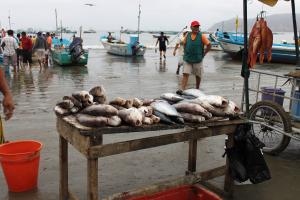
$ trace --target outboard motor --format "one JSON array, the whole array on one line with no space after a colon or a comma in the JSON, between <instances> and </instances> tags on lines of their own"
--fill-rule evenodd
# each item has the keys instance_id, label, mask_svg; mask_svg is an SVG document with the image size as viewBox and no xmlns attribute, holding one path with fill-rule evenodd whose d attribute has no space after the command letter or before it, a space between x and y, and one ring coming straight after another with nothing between
<instances>
[{"instance_id":1,"label":"outboard motor","mask_svg":"<svg viewBox=\"0 0 300 200\"><path fill-rule=\"evenodd\" d=\"M134 40L130 45L130 46L132 50L132 55L136 55L139 51L141 47L140 46L138 41L136 40Z\"/></svg>"},{"instance_id":2,"label":"outboard motor","mask_svg":"<svg viewBox=\"0 0 300 200\"><path fill-rule=\"evenodd\" d=\"M81 57L84 53L82 49L82 41L81 43L80 39L76 38L76 40L75 38L71 44L70 43L69 50L69 55L71 55L72 62L75 64L81 61L82 59Z\"/></svg>"}]
</instances>

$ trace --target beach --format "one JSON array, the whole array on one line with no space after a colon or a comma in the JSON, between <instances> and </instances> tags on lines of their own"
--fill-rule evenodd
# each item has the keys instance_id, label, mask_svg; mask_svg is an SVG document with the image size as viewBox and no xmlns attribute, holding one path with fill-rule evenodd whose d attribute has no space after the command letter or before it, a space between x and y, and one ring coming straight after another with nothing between
<instances>
[{"instance_id":1,"label":"beach","mask_svg":"<svg viewBox=\"0 0 300 200\"><path fill-rule=\"evenodd\" d=\"M154 39L150 40L150 34L141 34L141 44L145 44L149 47L144 57L122 57L109 54L101 46L99 39L101 32L93 35L83 35L84 47L89 49L89 60L87 66L73 66L61 67L52 63L49 67L40 69L36 59L32 71L20 72L17 77L10 73L6 78L15 105L14 116L8 121L3 122L5 138L11 142L23 140L36 140L43 144L40 163L38 187L27 192L15 193L8 191L3 172L0 169L0 200L50 199L57 200L59 180L58 170L59 166L58 157L59 138L56 129L56 116L53 109L57 101L75 91L84 90L88 91L95 86L102 85L105 89L109 100L119 96L125 99L134 98L155 98L166 92L174 92L181 88L182 74L176 75L177 62L178 58L173 56L176 39L172 42L171 47L167 49L166 60L159 60L159 52L154 51ZM165 146L107 157L99 158L99 200L114 194L183 176L187 169L188 149L188 143L184 142ZM284 152L277 156L264 155L271 172L272 179L261 184L253 185L236 186L234 195L231 199L273 199L297 199L300 194L298 187L300 183L300 144L292 140L290 144ZM240 105L242 97L243 79L240 75L241 67L241 61L232 61L224 51L210 51L204 59L204 75L201 82L200 90L207 94L216 94L227 98ZM224 152L224 140L226 136L217 136L198 141L198 166L197 171L202 171L223 165L225 160L222 156ZM86 199L87 181L87 161L73 146L69 144L69 186L80 199ZM158 135L163 132L146 132L144 133L128 133L103 136L105 144L120 141ZM254 69L280 74L284 74L294 69L296 65L273 63L265 63L260 66L258 62ZM274 78L265 77L261 82L261 86L274 87ZM250 77L250 88L257 88L257 74L252 73ZM190 75L187 88L195 88L195 77ZM218 185L222 186L223 177L212 180ZM281 87L286 91L286 96L290 94L290 85ZM256 93L250 93L250 101L255 102ZM286 81L279 79L277 85L282 85ZM288 101L284 101L284 108L288 108ZM72 35L65 35L66 40ZM163 131L164 134L173 131ZM129 36L123 34L124 39ZM284 38L290 38L286 34Z\"/></svg>"}]
</instances>

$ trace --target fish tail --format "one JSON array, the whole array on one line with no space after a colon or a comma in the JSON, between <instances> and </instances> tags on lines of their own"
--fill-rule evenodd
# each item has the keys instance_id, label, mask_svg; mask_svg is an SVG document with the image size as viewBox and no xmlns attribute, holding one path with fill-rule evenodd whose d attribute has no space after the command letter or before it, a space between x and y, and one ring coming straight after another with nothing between
<instances>
[{"instance_id":1,"label":"fish tail","mask_svg":"<svg viewBox=\"0 0 300 200\"><path fill-rule=\"evenodd\" d=\"M255 65L257 58L257 54L253 53L252 53L251 60L251 69L253 69Z\"/></svg>"}]
</instances>

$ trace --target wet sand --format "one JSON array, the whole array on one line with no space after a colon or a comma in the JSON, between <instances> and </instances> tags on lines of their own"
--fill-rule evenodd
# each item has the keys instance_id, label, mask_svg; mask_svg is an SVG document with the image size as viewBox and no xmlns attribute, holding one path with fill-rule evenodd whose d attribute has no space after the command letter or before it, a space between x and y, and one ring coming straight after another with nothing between
<instances>
[{"instance_id":1,"label":"wet sand","mask_svg":"<svg viewBox=\"0 0 300 200\"><path fill-rule=\"evenodd\" d=\"M38 187L30 191L19 193L8 192L5 179L1 167L0 174L0 200L27 200L58 199L58 134L56 130L56 116L52 110L57 100L77 90L88 90L97 85L105 86L107 97L111 99L119 96L123 98L153 98L158 97L165 92L174 92L181 87L182 76L177 76L175 72L177 67L177 57L172 57L173 49L168 49L166 61L159 61L159 53L149 49L144 58L127 58L110 55L103 50L90 50L88 66L70 67L61 67L52 64L49 68L40 69L36 62L32 72L22 72L16 77L11 74L6 77L16 107L13 118L3 124L6 139L10 141L29 140L36 140L43 143L40 166ZM187 168L188 150L188 143L179 143L165 146L107 157L99 159L99 200L116 193L146 186L151 184L176 178L184 175ZM292 141L286 150L278 156L264 155L271 172L272 179L261 184L253 185L235 186L234 196L229 199L263 199L267 200L280 199L297 199L300 194L298 187L300 183L300 143ZM223 52L211 52L205 57L204 66L205 73L202 79L200 89L207 94L217 94L228 98L240 104L243 84L243 80L240 74L241 62L232 60ZM224 152L224 136L218 136L198 141L198 152L197 171L207 170L225 164L225 159L221 157ZM87 183L87 160L73 146L69 144L69 186L80 199L86 199ZM104 136L104 143L108 143L174 132L175 131L165 131L163 132L129 133ZM295 65L274 64L257 65L256 69L276 72L283 74L294 69ZM257 86L257 75L251 73L250 84L253 88ZM262 86L273 86L274 79L264 78ZM187 88L195 87L195 78L191 76L188 83ZM223 177L213 180L217 185L222 186ZM255 100L256 94L250 92L250 100ZM289 92L290 85L282 88ZM289 102L285 101L284 107L287 108ZM285 79L278 82L283 83Z\"/></svg>"}]
</instances>

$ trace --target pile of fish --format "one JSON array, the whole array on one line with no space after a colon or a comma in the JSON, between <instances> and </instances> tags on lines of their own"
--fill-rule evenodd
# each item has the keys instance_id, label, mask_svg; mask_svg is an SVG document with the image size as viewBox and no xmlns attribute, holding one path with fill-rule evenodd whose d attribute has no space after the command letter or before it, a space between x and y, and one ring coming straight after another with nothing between
<instances>
[{"instance_id":1,"label":"pile of fish","mask_svg":"<svg viewBox=\"0 0 300 200\"><path fill-rule=\"evenodd\" d=\"M253 69L255 65L257 58L258 52L260 55L260 64L262 64L264 59L264 54L267 49L267 58L269 63L271 59L271 51L273 43L273 34L269 27L267 25L266 20L265 22L263 18L260 18L259 22L258 19L255 23L249 36L248 49L248 65L251 61L251 69Z\"/></svg>"},{"instance_id":2,"label":"pile of fish","mask_svg":"<svg viewBox=\"0 0 300 200\"><path fill-rule=\"evenodd\" d=\"M186 126L185 122L199 123L211 118L214 116L228 117L240 112L240 108L235 103L220 96L210 95L205 95L202 91L195 89L190 89L183 91L184 95L179 95L171 93L166 93L155 99L145 99L141 100L137 98L129 99L126 100L120 97L118 97L110 101L107 100L107 96L105 96L105 89L101 86L96 86L88 92L84 91L73 92L71 96L64 96L63 99L57 102L54 111L59 115L69 115L74 114L79 122L85 126L91 127L114 126L119 126L123 122L131 126L140 126L143 124L151 124L160 122L170 124L178 123Z\"/></svg>"}]
</instances>

